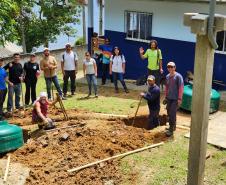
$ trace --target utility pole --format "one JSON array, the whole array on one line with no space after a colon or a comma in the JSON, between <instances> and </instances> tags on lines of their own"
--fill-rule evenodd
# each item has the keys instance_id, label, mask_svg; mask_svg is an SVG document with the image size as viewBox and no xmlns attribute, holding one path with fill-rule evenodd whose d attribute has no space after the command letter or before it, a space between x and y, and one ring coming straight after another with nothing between
<instances>
[{"instance_id":1,"label":"utility pole","mask_svg":"<svg viewBox=\"0 0 226 185\"><path fill-rule=\"evenodd\" d=\"M191 32L196 34L196 47L195 54L194 77L193 89L192 104L192 113L190 137L189 150L188 172L187 181L187 185L203 185L205 165L206 155L208 128L209 111L210 103L210 96L212 83L212 79L214 59L214 43L213 43L216 38L216 32L226 30L226 16L213 14L214 29L210 30L209 26L211 17L207 15L195 13L184 13L184 25L191 27ZM209 36L210 31L211 32L213 37L212 41Z\"/></svg>"},{"instance_id":2,"label":"utility pole","mask_svg":"<svg viewBox=\"0 0 226 185\"><path fill-rule=\"evenodd\" d=\"M103 0L99 0L99 6L100 10L99 17L99 35L103 35Z\"/></svg>"},{"instance_id":3,"label":"utility pole","mask_svg":"<svg viewBox=\"0 0 226 185\"><path fill-rule=\"evenodd\" d=\"M86 10L85 6L86 7L84 3L82 9L82 13L83 27L83 34L84 44L86 44L86 15L85 8Z\"/></svg>"}]
</instances>

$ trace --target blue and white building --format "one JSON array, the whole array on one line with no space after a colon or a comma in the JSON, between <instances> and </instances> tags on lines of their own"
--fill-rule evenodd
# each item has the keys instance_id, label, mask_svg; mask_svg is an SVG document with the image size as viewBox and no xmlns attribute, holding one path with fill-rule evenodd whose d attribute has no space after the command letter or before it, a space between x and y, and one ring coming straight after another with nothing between
<instances>
[{"instance_id":1,"label":"blue and white building","mask_svg":"<svg viewBox=\"0 0 226 185\"><path fill-rule=\"evenodd\" d=\"M126 78L136 79L138 77L143 75L146 71L147 61L141 61L139 54L139 47L149 48L148 47L150 39L157 39L159 48L162 50L163 58L163 65L166 72L166 63L171 60L175 61L178 71L184 75L185 75L186 71L193 71L195 50L195 35L190 32L190 28L183 25L183 17L184 13L191 12L204 13L208 14L209 10L209 0L127 0L105 0L104 9L104 36L110 38L111 42L113 46L119 46L122 50L126 58L127 63L126 70ZM219 47L216 51L215 55L214 74L213 79L226 82L226 32L220 32L217 36L217 40ZM88 9L88 32L89 44L93 33L94 32L98 32L99 24L99 14L98 0L89 0ZM217 2L216 13L217 13L226 15L226 0L220 0Z\"/></svg>"}]
</instances>

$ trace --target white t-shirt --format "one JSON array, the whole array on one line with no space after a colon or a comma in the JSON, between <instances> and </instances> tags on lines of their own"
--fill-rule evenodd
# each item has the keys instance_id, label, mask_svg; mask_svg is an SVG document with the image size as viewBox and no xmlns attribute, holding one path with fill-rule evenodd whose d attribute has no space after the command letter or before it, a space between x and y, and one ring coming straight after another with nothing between
<instances>
[{"instance_id":1,"label":"white t-shirt","mask_svg":"<svg viewBox=\"0 0 226 185\"><path fill-rule=\"evenodd\" d=\"M95 63L96 65L96 61L92 58L91 57L89 61L88 61L85 59L83 63L86 67L86 74L95 74L94 65Z\"/></svg>"},{"instance_id":2,"label":"white t-shirt","mask_svg":"<svg viewBox=\"0 0 226 185\"><path fill-rule=\"evenodd\" d=\"M115 72L119 73L123 73L123 71L122 64L125 63L126 63L125 58L123 55L118 56L114 56L114 59L112 54L110 61L112 62L112 71Z\"/></svg>"},{"instance_id":3,"label":"white t-shirt","mask_svg":"<svg viewBox=\"0 0 226 185\"><path fill-rule=\"evenodd\" d=\"M64 62L64 70L68 71L73 70L75 70L75 61L78 60L77 54L72 51L69 53L68 53L65 51L62 56L62 62Z\"/></svg>"}]
</instances>

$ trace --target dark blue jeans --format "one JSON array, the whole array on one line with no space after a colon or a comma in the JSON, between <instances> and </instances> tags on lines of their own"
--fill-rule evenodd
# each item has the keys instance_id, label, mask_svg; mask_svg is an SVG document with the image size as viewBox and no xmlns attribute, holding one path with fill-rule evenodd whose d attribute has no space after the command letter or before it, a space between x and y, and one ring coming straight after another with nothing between
<instances>
[{"instance_id":1,"label":"dark blue jeans","mask_svg":"<svg viewBox=\"0 0 226 185\"><path fill-rule=\"evenodd\" d=\"M171 128L172 126L172 128L176 126L176 119L177 105L178 105L177 100L169 100L168 98L167 104L167 108L166 106L168 117L169 115L169 124Z\"/></svg>"},{"instance_id":2,"label":"dark blue jeans","mask_svg":"<svg viewBox=\"0 0 226 185\"><path fill-rule=\"evenodd\" d=\"M17 109L20 108L20 103L21 87L21 83L19 84L14 84L14 86L10 86L9 84L8 89L8 96L7 109L10 113L11 112L13 107L13 96L15 92L15 105Z\"/></svg>"},{"instance_id":3,"label":"dark blue jeans","mask_svg":"<svg viewBox=\"0 0 226 185\"><path fill-rule=\"evenodd\" d=\"M97 80L95 74L86 74L86 77L88 85L89 91L89 95L91 95L92 88L92 84L93 84L94 90L95 95L97 95Z\"/></svg>"},{"instance_id":4,"label":"dark blue jeans","mask_svg":"<svg viewBox=\"0 0 226 185\"><path fill-rule=\"evenodd\" d=\"M121 83L125 91L127 88L123 77L123 73L121 73L113 72L113 78L115 89L118 90L118 86L117 81L119 80Z\"/></svg>"},{"instance_id":5,"label":"dark blue jeans","mask_svg":"<svg viewBox=\"0 0 226 185\"><path fill-rule=\"evenodd\" d=\"M159 126L159 110L150 110L149 108L149 122L148 129L152 129L158 126Z\"/></svg>"},{"instance_id":6,"label":"dark blue jeans","mask_svg":"<svg viewBox=\"0 0 226 185\"><path fill-rule=\"evenodd\" d=\"M45 78L47 91L48 97L48 99L51 99L51 88L52 82L53 82L60 96L62 96L62 91L59 84L57 76L53 76L55 77L51 77Z\"/></svg>"}]
</instances>

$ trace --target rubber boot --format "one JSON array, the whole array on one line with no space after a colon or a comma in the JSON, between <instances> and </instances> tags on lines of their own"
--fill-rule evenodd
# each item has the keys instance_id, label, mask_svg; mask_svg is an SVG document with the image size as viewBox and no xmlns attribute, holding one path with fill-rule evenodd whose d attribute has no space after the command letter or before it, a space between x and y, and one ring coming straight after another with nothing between
<instances>
[{"instance_id":1,"label":"rubber boot","mask_svg":"<svg viewBox=\"0 0 226 185\"><path fill-rule=\"evenodd\" d=\"M169 137L173 136L174 128L175 126L170 125L169 130L167 130L165 134L166 134L167 137Z\"/></svg>"}]
</instances>

